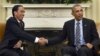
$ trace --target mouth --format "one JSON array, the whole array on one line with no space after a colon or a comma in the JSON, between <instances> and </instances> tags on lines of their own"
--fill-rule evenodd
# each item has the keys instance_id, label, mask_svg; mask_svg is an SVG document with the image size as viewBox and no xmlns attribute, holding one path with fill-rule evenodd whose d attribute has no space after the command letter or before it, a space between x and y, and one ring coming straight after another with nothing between
<instances>
[{"instance_id":1,"label":"mouth","mask_svg":"<svg viewBox=\"0 0 100 56\"><path fill-rule=\"evenodd\" d=\"M22 19L24 16L23 14Z\"/></svg>"}]
</instances>

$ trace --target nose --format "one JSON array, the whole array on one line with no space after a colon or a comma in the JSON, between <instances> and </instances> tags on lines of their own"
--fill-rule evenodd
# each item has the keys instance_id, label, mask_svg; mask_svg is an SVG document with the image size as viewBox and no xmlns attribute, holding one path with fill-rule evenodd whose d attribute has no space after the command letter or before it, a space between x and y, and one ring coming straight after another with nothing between
<instances>
[{"instance_id":1,"label":"nose","mask_svg":"<svg viewBox=\"0 0 100 56\"><path fill-rule=\"evenodd\" d=\"M23 15L24 17L24 14Z\"/></svg>"},{"instance_id":2,"label":"nose","mask_svg":"<svg viewBox=\"0 0 100 56\"><path fill-rule=\"evenodd\" d=\"M81 11L79 11L79 15L82 15L84 13Z\"/></svg>"}]
</instances>

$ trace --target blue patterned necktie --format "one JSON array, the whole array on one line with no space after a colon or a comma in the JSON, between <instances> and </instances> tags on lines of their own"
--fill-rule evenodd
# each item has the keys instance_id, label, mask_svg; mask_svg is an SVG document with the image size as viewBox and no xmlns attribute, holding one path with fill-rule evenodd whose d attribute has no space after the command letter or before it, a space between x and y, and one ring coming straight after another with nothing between
<instances>
[{"instance_id":1,"label":"blue patterned necktie","mask_svg":"<svg viewBox=\"0 0 100 56\"><path fill-rule=\"evenodd\" d=\"M76 24L76 28L75 31L76 29L75 38L75 42L76 50L77 50L81 47L80 42L80 35L81 37L80 32L80 25L79 27L80 23L78 20Z\"/></svg>"}]
</instances>

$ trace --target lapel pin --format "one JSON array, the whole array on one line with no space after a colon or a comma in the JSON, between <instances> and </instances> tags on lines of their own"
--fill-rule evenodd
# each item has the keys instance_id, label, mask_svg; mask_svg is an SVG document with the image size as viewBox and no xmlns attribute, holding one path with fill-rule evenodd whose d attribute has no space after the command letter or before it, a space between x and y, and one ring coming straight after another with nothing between
<instances>
[{"instance_id":1,"label":"lapel pin","mask_svg":"<svg viewBox=\"0 0 100 56\"><path fill-rule=\"evenodd\" d=\"M86 26L88 25L83 25Z\"/></svg>"}]
</instances>

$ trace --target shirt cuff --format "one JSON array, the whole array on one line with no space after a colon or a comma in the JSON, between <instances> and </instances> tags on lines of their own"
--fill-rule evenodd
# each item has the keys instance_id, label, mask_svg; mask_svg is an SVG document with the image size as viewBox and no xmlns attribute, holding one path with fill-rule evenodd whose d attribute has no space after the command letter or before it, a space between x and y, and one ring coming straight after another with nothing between
<instances>
[{"instance_id":1,"label":"shirt cuff","mask_svg":"<svg viewBox=\"0 0 100 56\"><path fill-rule=\"evenodd\" d=\"M38 43L39 39L37 36L34 42L37 43Z\"/></svg>"},{"instance_id":2,"label":"shirt cuff","mask_svg":"<svg viewBox=\"0 0 100 56\"><path fill-rule=\"evenodd\" d=\"M48 40L46 41L47 43L48 45Z\"/></svg>"}]
</instances>

